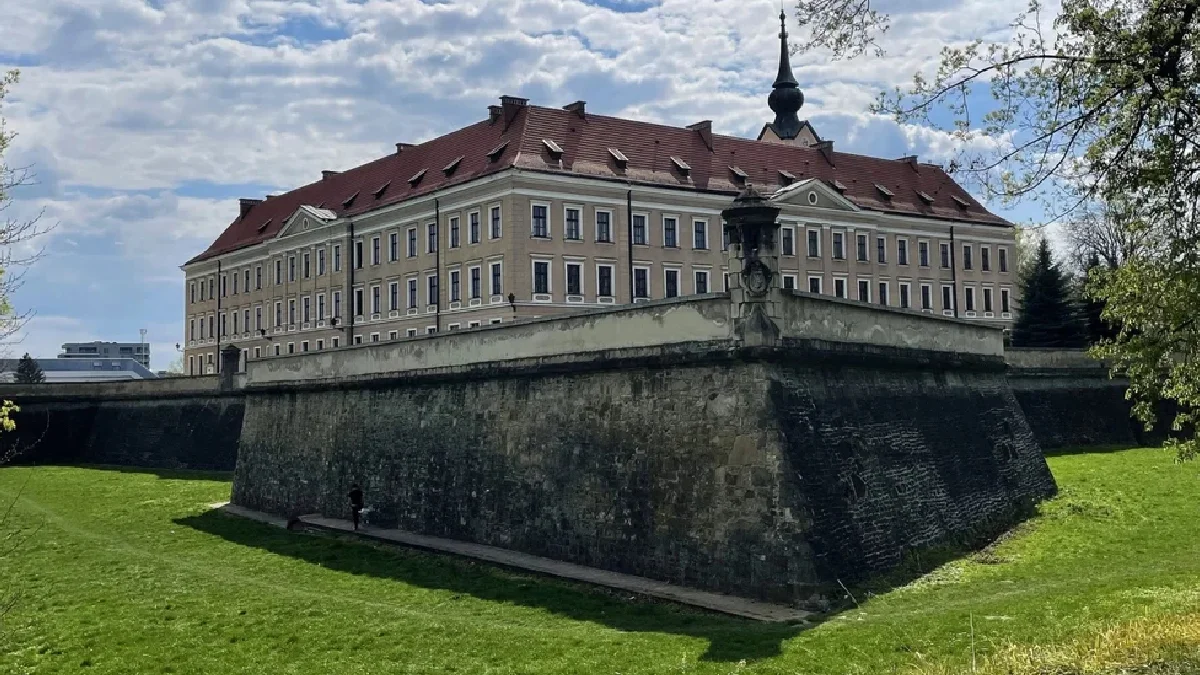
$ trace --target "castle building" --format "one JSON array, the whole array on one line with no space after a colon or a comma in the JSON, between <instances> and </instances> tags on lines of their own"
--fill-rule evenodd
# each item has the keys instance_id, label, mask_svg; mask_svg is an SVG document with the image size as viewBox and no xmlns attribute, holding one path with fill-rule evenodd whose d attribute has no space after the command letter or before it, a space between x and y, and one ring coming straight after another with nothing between
<instances>
[{"instance_id":1,"label":"castle building","mask_svg":"<svg viewBox=\"0 0 1200 675\"><path fill-rule=\"evenodd\" d=\"M1017 301L1014 227L985 209L938 166L911 157L884 159L838 152L798 115L805 99L790 67L786 29L782 30L779 72L767 102L775 116L755 140L714 134L710 121L676 127L592 114L581 100L558 109L532 105L524 99L504 95L481 122L419 144L397 143L394 153L345 172L324 171L320 180L280 195L240 200L240 214L206 250L185 264L185 365L189 374L215 373L220 349L233 344L251 359L331 349L600 307L727 290L728 272L721 212L747 186L755 187L782 208L778 236L783 287L1008 326Z\"/></svg>"}]
</instances>

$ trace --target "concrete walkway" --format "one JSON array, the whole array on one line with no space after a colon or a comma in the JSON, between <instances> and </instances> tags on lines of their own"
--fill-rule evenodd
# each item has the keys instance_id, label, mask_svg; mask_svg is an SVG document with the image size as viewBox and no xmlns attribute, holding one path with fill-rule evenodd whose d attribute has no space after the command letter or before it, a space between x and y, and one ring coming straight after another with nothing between
<instances>
[{"instance_id":1,"label":"concrete walkway","mask_svg":"<svg viewBox=\"0 0 1200 675\"><path fill-rule=\"evenodd\" d=\"M311 528L354 535L359 537L475 559L507 567L529 571L671 601L722 613L765 622L805 622L811 613L794 608L676 586L640 577L617 573L489 546L416 534L400 530L363 527L355 533L350 521L314 515L300 517L301 524ZM286 519L225 503L211 505L224 513L249 519L279 527L286 527Z\"/></svg>"}]
</instances>

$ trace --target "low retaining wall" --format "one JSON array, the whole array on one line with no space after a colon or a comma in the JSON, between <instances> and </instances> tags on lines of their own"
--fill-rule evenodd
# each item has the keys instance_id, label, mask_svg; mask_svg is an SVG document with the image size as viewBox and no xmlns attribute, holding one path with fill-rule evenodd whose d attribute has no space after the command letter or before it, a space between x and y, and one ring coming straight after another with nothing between
<instances>
[{"instance_id":1,"label":"low retaining wall","mask_svg":"<svg viewBox=\"0 0 1200 675\"><path fill-rule=\"evenodd\" d=\"M22 409L14 415L16 431L4 436L5 443L19 448L18 462L45 464L106 464L168 469L234 470L244 408L241 394L221 395L216 377L202 378L174 378L113 383L16 385L0 386L0 398L16 401Z\"/></svg>"}]
</instances>

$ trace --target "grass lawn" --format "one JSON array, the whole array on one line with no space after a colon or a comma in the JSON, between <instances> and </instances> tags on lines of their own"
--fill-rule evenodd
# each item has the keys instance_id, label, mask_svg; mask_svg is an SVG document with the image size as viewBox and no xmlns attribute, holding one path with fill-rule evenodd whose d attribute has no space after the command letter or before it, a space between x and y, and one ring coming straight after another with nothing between
<instances>
[{"instance_id":1,"label":"grass lawn","mask_svg":"<svg viewBox=\"0 0 1200 675\"><path fill-rule=\"evenodd\" d=\"M1177 465L1167 450L1132 450L1056 456L1049 460L1062 492L1018 531L987 551L943 565L903 587L876 595L810 629L764 625L606 593L574 584L537 578L450 558L287 532L209 513L205 505L228 498L228 476L50 467L0 469L0 506L22 491L11 520L37 529L18 551L0 560L0 599L13 588L22 595L0 629L0 673L504 673L964 673L972 670L972 643L979 673L1119 673L1122 666L1149 663L1151 673L1200 673L1200 463Z\"/></svg>"}]
</instances>

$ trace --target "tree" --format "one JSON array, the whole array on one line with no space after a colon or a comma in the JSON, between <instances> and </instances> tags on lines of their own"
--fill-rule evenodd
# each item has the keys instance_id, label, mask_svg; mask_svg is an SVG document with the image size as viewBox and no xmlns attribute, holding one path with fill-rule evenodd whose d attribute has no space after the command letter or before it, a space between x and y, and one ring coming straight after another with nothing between
<instances>
[{"instance_id":1,"label":"tree","mask_svg":"<svg viewBox=\"0 0 1200 675\"><path fill-rule=\"evenodd\" d=\"M1101 203L1082 208L1076 216L1062 224L1062 230L1070 249L1071 260L1077 268L1085 272L1092 268L1093 260L1103 264L1109 269L1115 269L1120 263L1138 253L1144 248L1145 231L1129 226L1134 216L1131 207L1125 204Z\"/></svg>"},{"instance_id":2,"label":"tree","mask_svg":"<svg viewBox=\"0 0 1200 675\"><path fill-rule=\"evenodd\" d=\"M17 384L38 384L45 382L45 376L37 361L30 356L29 353L25 353L23 357L19 360L14 380Z\"/></svg>"},{"instance_id":3,"label":"tree","mask_svg":"<svg viewBox=\"0 0 1200 675\"><path fill-rule=\"evenodd\" d=\"M1046 13L1039 0L1033 0L1000 38L996 32L964 44L946 46L933 70L915 73L911 85L881 95L873 110L905 123L940 129L963 141L958 178L1001 202L1033 201L1042 204L1047 222L1076 220L1089 209L1116 209L1126 215L1108 223L1140 244L1114 270L1096 274L1090 292L1105 301L1104 317L1121 328L1115 338L1095 349L1129 380L1137 414L1149 422L1155 399L1170 398L1179 406L1178 428L1195 421L1191 411L1200 408L1200 333L1195 310L1200 304L1200 58L1200 0L1063 0L1056 14ZM880 50L877 39L889 26L890 16L871 10L871 0L797 0L799 23L810 31L806 48L829 50L835 59ZM1180 457L1193 456L1200 445L1194 431L1179 443ZM1136 203L1136 215L1121 207Z\"/></svg>"},{"instance_id":4,"label":"tree","mask_svg":"<svg viewBox=\"0 0 1200 675\"><path fill-rule=\"evenodd\" d=\"M1068 279L1052 257L1048 242L1042 239L1034 262L1022 280L1022 302L1012 332L1013 345L1019 347L1079 348L1085 346L1085 338Z\"/></svg>"},{"instance_id":5,"label":"tree","mask_svg":"<svg viewBox=\"0 0 1200 675\"><path fill-rule=\"evenodd\" d=\"M1086 264L1084 273L1078 280L1078 295L1084 318L1088 345L1099 345L1105 341L1113 339L1120 333L1108 319L1104 318L1103 313L1107 304L1104 298L1095 294L1096 280L1100 279L1104 271L1111 268L1102 262L1098 254L1093 253Z\"/></svg>"}]
</instances>

